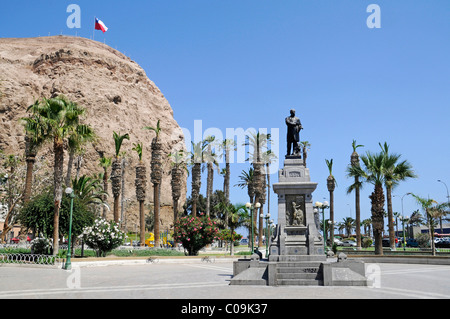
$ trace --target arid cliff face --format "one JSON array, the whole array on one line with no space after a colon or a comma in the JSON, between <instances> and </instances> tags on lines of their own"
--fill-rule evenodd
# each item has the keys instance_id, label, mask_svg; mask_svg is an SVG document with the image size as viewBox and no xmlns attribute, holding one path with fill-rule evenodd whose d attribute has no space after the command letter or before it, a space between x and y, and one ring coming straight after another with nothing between
<instances>
[{"instance_id":1,"label":"arid cliff face","mask_svg":"<svg viewBox=\"0 0 450 319\"><path fill-rule=\"evenodd\" d=\"M99 165L99 151L104 151L106 156L111 157L114 153L113 131L130 134L130 141L125 140L121 150L126 152L125 191L126 224L131 230L138 219L138 208L134 186L135 176L135 168L138 162L137 154L132 149L134 143L143 143L143 161L147 167L148 183L146 204L151 208L153 201L153 190L150 179L151 142L156 133L142 129L147 126L156 127L157 121L161 120L161 137L164 155L178 149L184 149L184 135L174 118L172 109L162 93L146 75L142 68L123 54L101 43L78 37L57 36L52 37L13 39L0 39L0 148L7 154L23 155L25 146L23 126L18 122L20 118L26 116L27 107L37 99L63 94L73 101L86 108L87 114L84 121L93 127L99 138L95 145L87 145L80 174L100 173L104 170ZM170 179L170 160L165 161L161 193L162 212L161 217L161 231L169 228L173 218ZM44 158L52 164L51 145L48 144L38 152L38 158ZM110 187L110 194L108 202L112 211L113 201ZM185 200L185 190L180 201L180 208ZM66 152L65 156L66 166L68 157ZM186 182L182 187L186 190Z\"/></svg>"}]
</instances>

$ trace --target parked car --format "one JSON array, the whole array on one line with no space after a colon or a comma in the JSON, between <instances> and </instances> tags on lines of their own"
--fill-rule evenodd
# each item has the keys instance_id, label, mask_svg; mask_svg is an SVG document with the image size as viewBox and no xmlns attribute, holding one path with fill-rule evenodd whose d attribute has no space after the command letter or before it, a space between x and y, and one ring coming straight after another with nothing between
<instances>
[{"instance_id":1,"label":"parked car","mask_svg":"<svg viewBox=\"0 0 450 319\"><path fill-rule=\"evenodd\" d=\"M339 239L338 238L334 238L334 243L338 246L343 246L343 242Z\"/></svg>"},{"instance_id":2,"label":"parked car","mask_svg":"<svg viewBox=\"0 0 450 319\"><path fill-rule=\"evenodd\" d=\"M438 248L450 248L450 238L448 237L444 237L446 238L440 238L440 240L436 242L435 243L435 247Z\"/></svg>"},{"instance_id":3,"label":"parked car","mask_svg":"<svg viewBox=\"0 0 450 319\"><path fill-rule=\"evenodd\" d=\"M413 238L408 238L406 242L406 246L409 247L418 247L419 245L417 241Z\"/></svg>"},{"instance_id":4,"label":"parked car","mask_svg":"<svg viewBox=\"0 0 450 319\"><path fill-rule=\"evenodd\" d=\"M357 245L355 241L349 240L345 240L342 242L342 246L347 247L356 247L356 245Z\"/></svg>"},{"instance_id":5,"label":"parked car","mask_svg":"<svg viewBox=\"0 0 450 319\"><path fill-rule=\"evenodd\" d=\"M16 238L12 238L10 241L11 244L18 244L20 240L21 239L14 237Z\"/></svg>"}]
</instances>

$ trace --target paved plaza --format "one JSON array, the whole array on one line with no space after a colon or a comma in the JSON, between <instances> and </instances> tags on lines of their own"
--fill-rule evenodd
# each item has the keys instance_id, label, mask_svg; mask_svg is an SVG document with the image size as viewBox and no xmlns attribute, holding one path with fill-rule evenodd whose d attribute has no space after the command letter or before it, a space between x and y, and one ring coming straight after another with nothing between
<instances>
[{"instance_id":1,"label":"paved plaza","mask_svg":"<svg viewBox=\"0 0 450 319\"><path fill-rule=\"evenodd\" d=\"M217 261L213 263L196 260L171 262L162 260L158 263L148 263L113 265L94 265L78 267L75 262L71 272L55 268L12 266L0 266L0 299L71 299L187 299L191 300L206 299L257 299L261 300L274 299L330 299L372 299L376 298L385 299L430 299L450 298L450 265L388 264L366 264L366 273L374 279L374 287L307 287L229 286L233 271L232 260Z\"/></svg>"}]
</instances>

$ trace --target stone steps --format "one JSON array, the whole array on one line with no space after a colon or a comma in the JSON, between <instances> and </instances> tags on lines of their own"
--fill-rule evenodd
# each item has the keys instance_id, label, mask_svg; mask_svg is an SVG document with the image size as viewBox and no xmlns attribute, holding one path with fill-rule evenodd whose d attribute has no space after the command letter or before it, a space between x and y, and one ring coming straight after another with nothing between
<instances>
[{"instance_id":1,"label":"stone steps","mask_svg":"<svg viewBox=\"0 0 450 319\"><path fill-rule=\"evenodd\" d=\"M308 286L312 285L317 286L323 285L323 278L321 266L321 262L309 261L287 261L283 262L280 262L277 268L276 281L277 279L277 285L285 285Z\"/></svg>"}]
</instances>

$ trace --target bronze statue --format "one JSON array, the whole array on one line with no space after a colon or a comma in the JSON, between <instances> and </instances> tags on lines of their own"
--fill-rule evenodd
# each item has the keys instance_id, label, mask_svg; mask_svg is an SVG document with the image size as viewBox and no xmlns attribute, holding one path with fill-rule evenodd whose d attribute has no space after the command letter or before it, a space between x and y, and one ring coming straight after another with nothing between
<instances>
[{"instance_id":1,"label":"bronze statue","mask_svg":"<svg viewBox=\"0 0 450 319\"><path fill-rule=\"evenodd\" d=\"M293 155L300 155L300 132L303 128L299 118L295 116L295 111L293 108L290 112L290 116L286 118L286 124L288 128L287 131L287 156L291 156L291 150L293 147Z\"/></svg>"}]
</instances>

